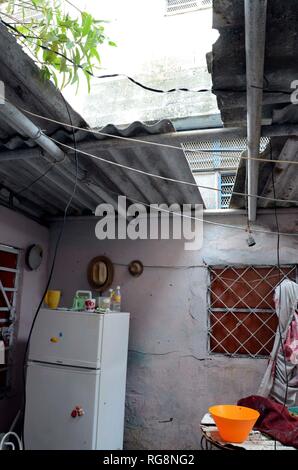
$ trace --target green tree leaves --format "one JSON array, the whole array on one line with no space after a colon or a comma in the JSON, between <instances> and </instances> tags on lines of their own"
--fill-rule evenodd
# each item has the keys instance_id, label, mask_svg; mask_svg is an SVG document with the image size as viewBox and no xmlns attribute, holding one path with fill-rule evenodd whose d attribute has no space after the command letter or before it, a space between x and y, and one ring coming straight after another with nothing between
<instances>
[{"instance_id":1,"label":"green tree leaves","mask_svg":"<svg viewBox=\"0 0 298 470\"><path fill-rule=\"evenodd\" d=\"M6 4L6 10L0 9L4 19L11 18L15 21L13 32L17 39L28 48L40 67L42 79L52 79L56 86L63 88L70 84L77 84L78 89L81 76L85 77L89 92L91 84L90 80L96 69L100 67L101 60L98 48L105 43L115 48L116 44L107 37L103 25L104 21L95 19L90 13L83 11L77 11L75 16L69 14L68 2L57 0L17 0L19 1L9 0Z\"/></svg>"}]
</instances>

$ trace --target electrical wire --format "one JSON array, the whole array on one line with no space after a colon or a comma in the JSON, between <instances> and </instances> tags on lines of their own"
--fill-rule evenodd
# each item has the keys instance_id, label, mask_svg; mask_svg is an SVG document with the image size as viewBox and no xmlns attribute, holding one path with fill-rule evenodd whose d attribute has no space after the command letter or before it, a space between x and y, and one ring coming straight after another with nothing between
<instances>
[{"instance_id":1,"label":"electrical wire","mask_svg":"<svg viewBox=\"0 0 298 470\"><path fill-rule=\"evenodd\" d=\"M14 194L17 196L30 189L31 189L31 187L39 181L43 179L54 167L56 164L56 162L52 162L46 171L40 175L29 184L28 185L17 192Z\"/></svg>"},{"instance_id":2,"label":"electrical wire","mask_svg":"<svg viewBox=\"0 0 298 470\"><path fill-rule=\"evenodd\" d=\"M52 169L56 167L57 164L60 164L64 162L64 158L60 159L62 160L56 160L52 162L46 170L35 179L32 181L26 186L22 188L22 189L15 193L14 194L15 197L30 189L31 189L32 186L44 178Z\"/></svg>"},{"instance_id":3,"label":"electrical wire","mask_svg":"<svg viewBox=\"0 0 298 470\"><path fill-rule=\"evenodd\" d=\"M208 264L194 265L147 265L143 264L143 268L162 269L184 270L200 268L207 269L208 269ZM256 279L251 279L250 278L249 283L261 282L266 281L270 279L274 279L280 275L278 272L277 274L269 276L264 279L260 278ZM228 278L220 276L220 280L227 281L232 281L234 286L234 284L244 283L243 282L243 280L239 279ZM123 267L128 267L130 263L125 263L113 262L113 265ZM287 275L285 273L282 279L282 280L287 279ZM231 286L227 286L227 288L229 287Z\"/></svg>"},{"instance_id":4,"label":"electrical wire","mask_svg":"<svg viewBox=\"0 0 298 470\"><path fill-rule=\"evenodd\" d=\"M81 9L74 4L69 0L65 0L65 2L69 4L69 5L75 9L80 13L83 13Z\"/></svg>"},{"instance_id":5,"label":"electrical wire","mask_svg":"<svg viewBox=\"0 0 298 470\"><path fill-rule=\"evenodd\" d=\"M98 159L109 164L122 167L123 168L143 174L147 176L159 178L168 181L195 187L199 189L204 189L213 191L221 193L221 189L200 184L185 181L150 173L143 170L139 170L116 162L113 162L107 159L79 150L79 152L92 158ZM277 199L269 197L258 195L251 195L246 193L235 191L230 192L232 195L245 196L248 198L257 198L263 200L267 200L272 202L276 202L298 204L298 200L286 199ZM54 162L52 167L42 175L39 177L28 186L21 190L21 192L25 191L30 187L36 182L44 176L54 167L55 163L62 163L60 162ZM68 149L73 150L73 147L67 145L51 137L48 137L53 141L58 144L68 148ZM181 148L177 147L181 150Z\"/></svg>"},{"instance_id":6,"label":"electrical wire","mask_svg":"<svg viewBox=\"0 0 298 470\"><path fill-rule=\"evenodd\" d=\"M64 59L73 66L82 70L86 73L94 78L101 79L119 77L126 77L129 81L147 91L165 94L171 93L179 91L183 92L202 93L206 92L210 92L213 90L205 88L194 90L189 89L184 87L174 88L167 90L158 89L145 85L133 78L123 73L119 73L102 75L96 75L92 72L84 68L81 64L77 64L65 54L61 53L50 48L42 44L38 45L41 49L55 54L55 55ZM1 12L0 14L7 17L12 20L16 21L16 24L23 24L24 28L28 30L32 36L29 36L19 31L16 27L9 23L1 19L2 23L8 28L14 32L17 36L21 36L25 39L33 39L40 40L43 39L34 34L31 29L26 26L11 15Z\"/></svg>"},{"instance_id":7,"label":"electrical wire","mask_svg":"<svg viewBox=\"0 0 298 470\"><path fill-rule=\"evenodd\" d=\"M287 370L287 365L285 347L282 338L281 325L280 327L279 315L278 318L278 322L279 342L282 353L284 364L286 384L286 389L283 406L283 410L286 406L288 393L289 382ZM276 252L277 258L277 262L279 270L280 275L280 236L278 233L277 238ZM274 197L276 197L276 192L274 174L274 170L272 166L271 173L273 192ZM277 232L279 233L279 221L278 219L276 203L275 202L274 208ZM279 307L280 309L282 292L280 288L280 293L278 309ZM270 144L270 156L272 159L272 145L270 140L269 146ZM279 276L279 280L278 285L280 285L281 281L281 276Z\"/></svg>"},{"instance_id":8,"label":"electrical wire","mask_svg":"<svg viewBox=\"0 0 298 470\"><path fill-rule=\"evenodd\" d=\"M96 75L90 71L85 69L82 65L76 63L66 55L41 44L39 47L44 50L53 53L57 56L61 57L73 66L82 70L93 78L102 79L118 77L124 77L134 84L147 91L153 92L161 94L166 94L176 92L189 92L193 93L218 92L234 92L238 93L241 92L246 93L246 88L242 90L238 89L230 90L232 89L204 88L194 90L184 87L178 87L166 90L152 87L146 85L124 73L119 73L100 75ZM33 38L43 40L35 35L29 27L23 26L34 36L29 36L22 33L13 25L1 19L2 23L8 28L14 31L15 35L23 37L24 39ZM274 93L290 95L293 92L286 90L271 90L260 87L252 86L252 88L259 88L265 93ZM26 24L20 22L12 17L12 16L2 12L0 13L16 22L16 24Z\"/></svg>"},{"instance_id":9,"label":"electrical wire","mask_svg":"<svg viewBox=\"0 0 298 470\"><path fill-rule=\"evenodd\" d=\"M23 431L22 433L23 447L25 450L25 439L24 435L25 423L26 399L26 371L27 359L29 348L31 338L35 324L37 319L44 300L46 294L49 288L52 278L56 262L58 251L63 234L68 212L76 192L78 180L79 166L78 158L76 150L77 149L76 140L75 134L73 132L76 167L76 173L74 185L72 193L65 207L64 214L60 230L58 237L56 241L52 263L46 286L43 293L34 316L26 342L24 355L23 366L23 421L22 425ZM62 100L63 98L69 117L71 123L72 121L68 104L61 93Z\"/></svg>"},{"instance_id":10,"label":"electrical wire","mask_svg":"<svg viewBox=\"0 0 298 470\"><path fill-rule=\"evenodd\" d=\"M184 149L181 147L168 144L158 143L130 137L126 137L104 132L94 129L88 129L76 126L72 126L66 123L43 116L20 107L17 108L29 115L63 126L73 128L77 130L86 132L88 133L101 135L106 137L115 139L122 140L134 143L139 143L143 145L155 146L163 148L168 148L182 151L184 153L186 151L190 153L199 153L199 152L208 154L217 153L239 153L239 150L221 149L216 150L210 149L206 150L202 149ZM257 157L247 157L241 154L239 158L245 160L252 160L264 163L280 163L298 165L298 161L292 160L283 160L275 159L269 160L265 159L261 160ZM229 157L229 155L225 155L225 157L230 158L235 158L235 156L233 155ZM251 197L261 197L256 195L251 195ZM239 193L245 196L247 194Z\"/></svg>"},{"instance_id":11,"label":"electrical wire","mask_svg":"<svg viewBox=\"0 0 298 470\"><path fill-rule=\"evenodd\" d=\"M110 165L119 167L123 169L154 178L160 179L166 181L198 188L208 189L220 192L219 188L214 188L183 180L180 180L152 173L132 167L116 162L107 159L90 153L82 150L77 150L81 154L95 159L101 161ZM244 193L233 192L231 193L233 194L250 197L255 197L261 199L269 200L273 202L277 200L273 198L268 198L264 196L251 195ZM49 137L52 141L61 146L70 150L74 150L73 147L63 143L51 137ZM290 200L278 199L277 202L289 202L298 204L298 200Z\"/></svg>"},{"instance_id":12,"label":"electrical wire","mask_svg":"<svg viewBox=\"0 0 298 470\"><path fill-rule=\"evenodd\" d=\"M104 162L108 164L123 168L141 174L155 178L199 188L203 187L207 189L208 187L185 181L166 177L141 170L108 160L90 153L77 149L77 146L73 147L63 143L49 136L48 136L52 141L75 152L75 154L79 153ZM247 226L246 228L228 224L222 224L195 217L189 216L164 209L154 207L150 204L137 200L131 197L127 197L131 200L160 212L165 212L200 221L205 223L233 229L247 231ZM253 228L253 232L266 233L273 235L277 233L267 230L262 230ZM286 233L280 232L279 235L290 236L298 236L296 233ZM255 197L263 199L268 199L264 196L252 195L247 195L249 197ZM298 203L298 201L284 200L278 200L281 202L291 202ZM246 195L246 193L234 193L235 194ZM107 191L114 192L107 188L104 188ZM73 131L76 127L71 124ZM119 196L127 196L116 193ZM216 188L208 188L210 189L219 190ZM271 198L270 199L274 201L277 199ZM271 163L276 160L270 160ZM74 131L72 136L75 136ZM33 113L37 116L40 115ZM298 163L298 162L291 162L294 163Z\"/></svg>"},{"instance_id":13,"label":"electrical wire","mask_svg":"<svg viewBox=\"0 0 298 470\"><path fill-rule=\"evenodd\" d=\"M165 144L157 142L153 142L135 138L131 137L127 137L109 133L103 132L96 129L92 129L84 128L77 126L72 126L69 124L43 116L39 115L19 106L18 109L24 112L29 115L66 127L74 128L76 130L82 131L88 133L100 135L106 137L130 142L139 143L143 145L148 145L178 150L184 152L186 151L190 153L204 153L208 154L217 153L238 153L243 150L235 149L184 149L181 147L169 144ZM0 96L0 98L9 102L5 98ZM251 159L259 160L260 159L252 157ZM243 156L242 159L249 159ZM229 158L235 158L233 155ZM147 126L150 127L150 125Z\"/></svg>"},{"instance_id":14,"label":"electrical wire","mask_svg":"<svg viewBox=\"0 0 298 470\"><path fill-rule=\"evenodd\" d=\"M77 126L70 125L66 123L42 116L36 113L31 112L21 107L17 108L28 114L38 118L64 126L71 127L72 131L74 129L92 133L95 134L100 134L105 136L127 140L131 142L175 149L185 152L183 148L176 146L154 142L139 140L141 139L136 139L109 134L94 130L82 128ZM126 166L94 155L80 150L79 152L86 155L103 161L112 165L114 165L149 176L160 178L166 180L199 188L221 192L220 189L190 182L183 181L152 174L145 171ZM230 194L271 201L284 202L298 204L298 200L286 199L279 199L263 196L233 191ZM262 162L279 163L288 163L298 164L298 162L282 160L262 160ZM53 137L47 136L56 143L72 150L74 150L74 148L54 139ZM240 159L251 160L256 160L260 162L260 158L249 157L245 157L242 152ZM201 148L200 150L188 150L186 151L202 152ZM214 150L206 150L205 152L212 153ZM230 150L226 151L230 153Z\"/></svg>"},{"instance_id":15,"label":"electrical wire","mask_svg":"<svg viewBox=\"0 0 298 470\"><path fill-rule=\"evenodd\" d=\"M23 446L21 440L18 435L14 432L12 431L8 431L2 438L0 444L0 450L3 450L7 437L12 436L17 440L19 448L19 450L23 450ZM9 441L10 442L6 442L6 445L8 445L12 446L12 449L15 450L14 444L13 443Z\"/></svg>"},{"instance_id":16,"label":"electrical wire","mask_svg":"<svg viewBox=\"0 0 298 470\"><path fill-rule=\"evenodd\" d=\"M278 318L278 328L279 340L279 344L281 348L283 356L285 370L286 386L286 391L284 399L283 408L284 409L286 404L288 391L288 381L287 372L286 359L284 347L282 339L281 326L280 328L279 316ZM280 238L278 234L277 239L277 260L279 271L280 275ZM276 195L275 188L274 171L273 166L271 169L271 174L273 190L274 198ZM274 206L275 213L276 227L279 232L279 224L277 214L276 202ZM269 146L270 144L270 157L272 160L272 145L270 140ZM277 447L277 441L275 437L274 442L274 451ZM281 280L279 275L278 285L280 285ZM281 299L279 297L279 303L278 308L280 308L280 303ZM280 290L280 297L281 297L281 288ZM276 367L276 364L273 365Z\"/></svg>"},{"instance_id":17,"label":"electrical wire","mask_svg":"<svg viewBox=\"0 0 298 470\"><path fill-rule=\"evenodd\" d=\"M152 174L145 171L126 166L91 154L80 150L80 152L91 157L99 159L107 163L118 166L129 170L138 172L148 176L154 177L169 181L192 186L197 188L215 191L220 193L221 189L195 183L183 181ZM95 131L88 129L81 128L76 126L71 126L71 130L76 129L96 134L97 133L102 134L106 136L123 139L144 144L153 145L177 149L184 152L184 149L180 147L170 145L130 138L103 133L99 131ZM273 202L285 202L294 204L298 204L298 200L286 199L278 199L265 196L249 194L244 192L232 191L231 194L251 198L255 198L263 200L267 200ZM64 126L69 126L68 124L39 115L20 107L19 109L33 116ZM72 150L73 148L49 136L55 143L62 145ZM277 160L270 160L271 163L277 162L280 163L298 163L298 162ZM244 157L242 153L239 159L244 159L248 160L250 158ZM261 161L257 158L251 158L251 159ZM262 160L262 162L269 162L269 160ZM208 153L213 152L208 150ZM24 188L25 191L28 188Z\"/></svg>"},{"instance_id":18,"label":"electrical wire","mask_svg":"<svg viewBox=\"0 0 298 470\"><path fill-rule=\"evenodd\" d=\"M152 174L142 170L138 170L132 167L129 167L94 155L80 150L79 152L91 157L99 159L107 163L125 168L132 171L136 171L145 175L152 176L173 182L175 182L192 186L199 188L221 192L220 189L190 182L183 181ZM126 140L131 142L175 149L185 152L185 150L181 147L165 144L120 136L109 134L94 130L81 128L76 126L70 126L75 129L95 134L99 134L114 138ZM258 195L241 192L232 191L231 194L271 201L284 202L298 204L298 200L286 199L279 199ZM296 161L278 160L260 160L260 158L246 157L241 153L240 159L249 160L255 160L264 163L275 163L298 164ZM19 107L19 109L33 116L64 126L69 126L67 123L65 123L51 119L29 111L23 108ZM57 140L52 137L48 136L53 141L58 144L73 150L72 147ZM200 150L186 150L192 152L200 152L213 153L213 150ZM230 153L230 150L226 151ZM232 155L231 158L235 158Z\"/></svg>"},{"instance_id":19,"label":"electrical wire","mask_svg":"<svg viewBox=\"0 0 298 470\"><path fill-rule=\"evenodd\" d=\"M78 159L76 155L76 164L77 168L76 179L73 192L69 201L65 208L63 221L56 245L54 255L52 266L46 287L45 292L39 305L32 323L25 350L25 361L26 361L28 349L33 329L45 295L51 281L54 268L59 245L63 232L68 209L70 206L76 190L78 170ZM96 78L108 78L124 76L133 83L146 90L159 93L170 93L179 91L200 93L204 92L213 91L207 89L191 90L187 88L175 88L167 90L156 89L145 85L130 77L125 74L112 74L97 76L88 71L86 72ZM81 151L80 152L97 159L134 171L140 172L149 176L165 179L169 181L174 181L178 183L189 184L188 182L183 182L178 180L174 180L170 178L166 178L139 170L112 162ZM275 211L277 231L277 249L278 265L280 268L280 257L279 253L280 245L280 233L276 207L276 196L275 191L273 169L272 170L272 178L275 206ZM48 173L53 167L55 163L53 163L43 175L41 175L28 186L20 191L19 194L28 189ZM298 162L286 161L276 161L271 159L272 162L281 163L298 163ZM74 149L76 153L76 144L75 139L74 128L72 125L74 144ZM78 65L62 54L57 53L76 66ZM6 26L20 33L17 29L8 24L3 22ZM197 266L181 267L176 267L176 269L189 269ZM52 139L55 142L66 147L71 148L62 143ZM44 46L40 48L53 52L51 49ZM71 122L71 118L67 104L66 105L70 120ZM169 266L158 266L162 268L169 268ZM245 195L251 197L258 197L254 195ZM107 134L111 137L121 137L119 136L114 136ZM22 35L23 37L27 39L27 35ZM285 361L285 353L283 347L284 359ZM286 404L287 391L286 392L285 402ZM175 147L181 150L184 150L179 147ZM84 69L79 64L79 68ZM288 391L288 379L287 381L287 389ZM146 266L149 267L158 267L156 266ZM207 188L211 190L216 188ZM264 198L268 200L272 198ZM25 411L25 405L24 407L24 413ZM255 160L260 160L256 158ZM2 446L3 439L1 443Z\"/></svg>"},{"instance_id":20,"label":"electrical wire","mask_svg":"<svg viewBox=\"0 0 298 470\"><path fill-rule=\"evenodd\" d=\"M185 214L178 212L171 211L160 207L155 207L154 205L146 203L132 197L118 193L114 191L104 187L97 183L90 183L94 186L99 187L110 193L120 196L126 197L130 200L147 207L157 212L162 212L167 213L181 217L199 221L203 223L221 227L233 229L247 232L247 227L242 227L234 225L215 222L201 218ZM251 232L261 233L265 234L276 235L276 233L268 230L264 230L253 228ZM287 236L292 236L297 237L298 233L290 233L280 232L280 235Z\"/></svg>"},{"instance_id":21,"label":"electrical wire","mask_svg":"<svg viewBox=\"0 0 298 470\"><path fill-rule=\"evenodd\" d=\"M186 270L190 269L203 268L207 270L208 266L207 264L193 265L167 265L147 265L143 264L143 268L160 269L180 270ZM126 263L113 262L113 265L123 267L128 267L130 263L126 264Z\"/></svg>"}]
</instances>

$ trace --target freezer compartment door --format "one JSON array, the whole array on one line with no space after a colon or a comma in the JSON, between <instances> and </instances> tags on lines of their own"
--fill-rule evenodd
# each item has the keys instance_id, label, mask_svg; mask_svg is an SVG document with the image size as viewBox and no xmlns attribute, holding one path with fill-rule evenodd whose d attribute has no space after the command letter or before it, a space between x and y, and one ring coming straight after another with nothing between
<instances>
[{"instance_id":1,"label":"freezer compartment door","mask_svg":"<svg viewBox=\"0 0 298 470\"><path fill-rule=\"evenodd\" d=\"M79 367L100 368L100 360L102 339L103 323L103 315L97 314L91 314L84 312L77 312L58 310L41 309L37 318L33 331L30 343L29 356L29 360L43 362L75 366Z\"/></svg>"},{"instance_id":2,"label":"freezer compartment door","mask_svg":"<svg viewBox=\"0 0 298 470\"><path fill-rule=\"evenodd\" d=\"M100 371L79 369L68 367L29 363L27 373L25 422L24 437L26 449L37 450L93 450L96 446L96 434L98 411L99 381Z\"/></svg>"}]
</instances>

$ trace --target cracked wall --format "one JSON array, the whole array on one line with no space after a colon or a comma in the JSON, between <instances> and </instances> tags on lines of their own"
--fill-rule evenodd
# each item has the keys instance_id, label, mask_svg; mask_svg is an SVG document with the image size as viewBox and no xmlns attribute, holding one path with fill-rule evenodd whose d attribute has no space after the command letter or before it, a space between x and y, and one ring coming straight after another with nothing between
<instances>
[{"instance_id":1,"label":"cracked wall","mask_svg":"<svg viewBox=\"0 0 298 470\"><path fill-rule=\"evenodd\" d=\"M266 366L266 359L235 358L209 356L207 349L207 306L206 302L207 272L203 266L204 261L208 264L276 264L276 239L275 235L254 233L257 244L251 248L246 245L246 232L209 225L204 225L204 244L200 251L184 252L184 242L177 240L142 240L100 241L95 238L94 232L96 218L67 222L51 288L63 290L62 305L70 306L76 289L87 289L86 268L91 258L97 255L107 255L115 264L114 285L120 284L123 298L123 310L131 312L127 383L125 435L125 449L194 449L199 447L200 435L199 428L200 420L210 405L221 403L234 403L240 398L256 393ZM298 237L281 237L281 263L298 263ZM146 268L139 278L132 278L125 267L116 263L126 264L135 259L140 259L145 265L168 266L199 266L186 269ZM298 220L298 211L285 210L279 216L280 230L286 232L295 231ZM228 224L245 226L246 222L244 215L213 215L210 221ZM259 216L258 229L275 230L274 214ZM54 244L58 225L53 225L51 239Z\"/></svg>"}]
</instances>

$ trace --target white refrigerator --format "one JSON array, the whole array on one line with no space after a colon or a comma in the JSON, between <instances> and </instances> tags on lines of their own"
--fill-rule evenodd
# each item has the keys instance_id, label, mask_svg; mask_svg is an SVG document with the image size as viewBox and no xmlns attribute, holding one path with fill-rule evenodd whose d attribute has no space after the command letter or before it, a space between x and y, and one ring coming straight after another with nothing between
<instances>
[{"instance_id":1,"label":"white refrigerator","mask_svg":"<svg viewBox=\"0 0 298 470\"><path fill-rule=\"evenodd\" d=\"M129 313L114 313L102 314L61 310L40 309L31 339L28 360L26 384L26 399L24 437L26 449L39 450L112 450L123 449L123 440L126 378L129 326Z\"/></svg>"}]
</instances>

